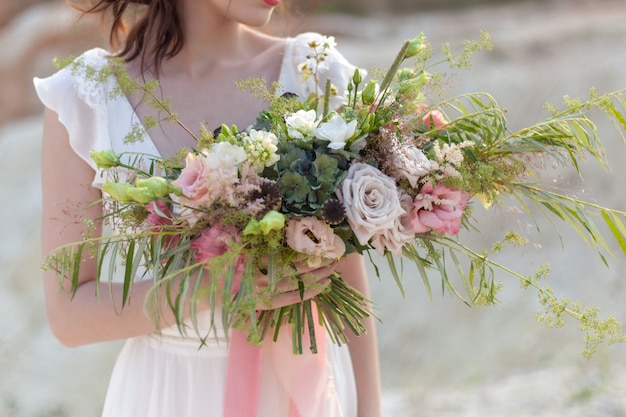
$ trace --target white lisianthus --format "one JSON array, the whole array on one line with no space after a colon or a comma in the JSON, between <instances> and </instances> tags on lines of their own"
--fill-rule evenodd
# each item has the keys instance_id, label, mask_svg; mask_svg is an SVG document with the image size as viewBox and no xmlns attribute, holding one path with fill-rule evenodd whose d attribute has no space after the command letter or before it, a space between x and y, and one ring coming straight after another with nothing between
<instances>
[{"instance_id":1,"label":"white lisianthus","mask_svg":"<svg viewBox=\"0 0 626 417\"><path fill-rule=\"evenodd\" d=\"M234 145L228 142L219 142L212 145L211 150L206 155L208 166L213 169L217 169L230 170L237 169L240 164L247 159L247 154L243 148L237 145Z\"/></svg>"},{"instance_id":2,"label":"white lisianthus","mask_svg":"<svg viewBox=\"0 0 626 417\"><path fill-rule=\"evenodd\" d=\"M269 167L276 163L281 158L277 153L278 148L277 147L278 139L274 133L265 131L252 129L249 134L244 138L244 146L249 160L257 173L262 172L265 167Z\"/></svg>"},{"instance_id":3,"label":"white lisianthus","mask_svg":"<svg viewBox=\"0 0 626 417\"><path fill-rule=\"evenodd\" d=\"M317 118L316 110L299 110L295 113L293 113L285 118L285 122L288 130L288 134L290 138L304 140L309 138L315 129Z\"/></svg>"},{"instance_id":4,"label":"white lisianthus","mask_svg":"<svg viewBox=\"0 0 626 417\"><path fill-rule=\"evenodd\" d=\"M318 139L330 141L328 147L331 149L343 149L349 140L354 137L357 123L357 120L353 120L348 123L341 117L335 113L327 122L323 123L312 132Z\"/></svg>"}]
</instances>

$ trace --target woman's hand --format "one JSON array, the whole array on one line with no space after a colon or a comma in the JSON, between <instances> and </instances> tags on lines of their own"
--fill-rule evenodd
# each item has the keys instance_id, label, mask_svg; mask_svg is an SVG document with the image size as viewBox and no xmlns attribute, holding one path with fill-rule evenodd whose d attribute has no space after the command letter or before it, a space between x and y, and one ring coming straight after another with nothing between
<instances>
[{"instance_id":1,"label":"woman's hand","mask_svg":"<svg viewBox=\"0 0 626 417\"><path fill-rule=\"evenodd\" d=\"M259 274L255 281L257 294L266 293L269 291L272 297L270 303L260 303L257 308L260 310L270 310L298 303L314 297L326 289L330 282L329 276L334 272L337 262L333 262L327 265L317 266L309 266L303 263L295 263L293 266L294 269L292 277L281 278L279 282L275 284L273 289L270 288L269 277L266 275ZM303 281L305 288L303 295L300 293L299 284L296 274Z\"/></svg>"}]
</instances>

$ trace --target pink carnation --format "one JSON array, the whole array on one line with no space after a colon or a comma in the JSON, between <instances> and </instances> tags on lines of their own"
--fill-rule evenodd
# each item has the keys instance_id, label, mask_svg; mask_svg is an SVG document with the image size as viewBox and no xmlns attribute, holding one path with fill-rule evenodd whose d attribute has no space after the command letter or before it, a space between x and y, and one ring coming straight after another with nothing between
<instances>
[{"instance_id":1,"label":"pink carnation","mask_svg":"<svg viewBox=\"0 0 626 417\"><path fill-rule=\"evenodd\" d=\"M427 182L420 191L413 204L410 222L413 232L418 233L425 233L432 230L437 233L446 233L450 235L455 235L460 231L463 213L469 198L469 194L458 190L451 189L441 184L437 184L434 188L431 182Z\"/></svg>"},{"instance_id":2,"label":"pink carnation","mask_svg":"<svg viewBox=\"0 0 626 417\"><path fill-rule=\"evenodd\" d=\"M192 249L195 249L195 258L196 262L203 262L222 255L229 251L231 245L239 240L237 230L232 226L225 226L219 223L203 230L201 234L190 245ZM236 256L234 261L235 271L233 286L233 292L237 291L241 282L242 275L245 268L244 258L241 254ZM208 265L205 267L208 269Z\"/></svg>"},{"instance_id":3,"label":"pink carnation","mask_svg":"<svg viewBox=\"0 0 626 417\"><path fill-rule=\"evenodd\" d=\"M191 248L196 250L195 259L198 262L202 262L222 255L230 249L230 245L238 240L238 236L235 227L222 226L219 222L211 227L208 227L202 230L201 234L191 243Z\"/></svg>"}]
</instances>

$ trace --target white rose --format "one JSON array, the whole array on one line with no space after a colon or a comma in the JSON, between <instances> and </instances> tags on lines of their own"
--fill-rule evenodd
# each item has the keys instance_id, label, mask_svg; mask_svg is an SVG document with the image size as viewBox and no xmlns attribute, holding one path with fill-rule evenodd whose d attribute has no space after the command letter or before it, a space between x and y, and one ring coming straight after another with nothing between
<instances>
[{"instance_id":1,"label":"white rose","mask_svg":"<svg viewBox=\"0 0 626 417\"><path fill-rule=\"evenodd\" d=\"M388 177L375 167L362 163L356 163L349 168L347 177L341 183L336 192L345 209L348 222L359 242L363 245L367 244L372 237L389 233L389 229L397 228L401 217L406 213L402 206L395 182L392 178Z\"/></svg>"},{"instance_id":2,"label":"white rose","mask_svg":"<svg viewBox=\"0 0 626 417\"><path fill-rule=\"evenodd\" d=\"M334 113L330 120L322 124L312 132L319 139L330 141L328 147L335 150L344 148L348 140L349 140L354 136L357 123L356 119L348 123L343 118Z\"/></svg>"},{"instance_id":3,"label":"white rose","mask_svg":"<svg viewBox=\"0 0 626 417\"><path fill-rule=\"evenodd\" d=\"M289 138L302 140L310 137L316 125L317 115L314 109L308 111L300 110L286 117L285 121L288 131Z\"/></svg>"},{"instance_id":4,"label":"white rose","mask_svg":"<svg viewBox=\"0 0 626 417\"><path fill-rule=\"evenodd\" d=\"M393 164L399 176L405 177L409 182L413 188L417 187L419 180L431 172L431 162L420 149L412 145L408 146L400 146L394 154Z\"/></svg>"},{"instance_id":5,"label":"white rose","mask_svg":"<svg viewBox=\"0 0 626 417\"><path fill-rule=\"evenodd\" d=\"M214 143L206 157L208 165L211 169L219 169L230 170L235 169L247 158L247 154L242 147L225 142Z\"/></svg>"}]
</instances>

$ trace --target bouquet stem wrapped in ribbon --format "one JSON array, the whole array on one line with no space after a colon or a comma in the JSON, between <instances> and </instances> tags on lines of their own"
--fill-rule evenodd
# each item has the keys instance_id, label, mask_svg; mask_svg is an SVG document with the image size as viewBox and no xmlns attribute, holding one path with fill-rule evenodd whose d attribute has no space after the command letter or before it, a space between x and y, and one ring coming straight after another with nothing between
<instances>
[{"instance_id":1,"label":"bouquet stem wrapped in ribbon","mask_svg":"<svg viewBox=\"0 0 626 417\"><path fill-rule=\"evenodd\" d=\"M121 234L90 238L59 249L47 258L46 265L74 283L85 252L98 258L99 275L112 277L115 268L105 269L106 255L123 258L124 303L130 296L134 279L148 272L154 281L154 298L165 285L167 301L184 332L185 297L192 292L192 322L196 319L195 305L203 300L221 309L224 327L247 331L250 342L258 343L270 336L274 339L290 323L295 353L303 352L302 334L309 333L312 351L316 351L314 323L322 323L334 343L345 343L347 330L358 335L365 331L360 320L372 314L372 303L348 285L338 273L330 275L330 285L315 297L273 310L258 309L269 303L281 287L297 288L302 295L315 284L295 270L295 264L326 265L355 252L364 254L372 250L387 258L393 278L402 290L398 259L415 263L428 293L431 288L429 271L438 271L444 286L468 304L494 304L498 289L495 270L505 271L537 291L548 321L561 322L563 314L576 318L587 335L585 354L591 354L598 343L624 340L620 324L613 316L601 321L596 310L556 297L549 288L538 285L544 270L529 278L493 261L489 256L504 245L522 243L523 238L513 231L489 250L472 250L458 239L459 230L476 228L471 222L471 206L478 200L487 207L514 200L533 218L533 208L575 230L602 254L609 248L595 221L600 218L626 254L625 213L554 192L541 182L540 168L546 160L577 169L586 155L605 165L601 141L589 113L598 109L611 119L622 136L626 126L624 90L601 95L592 90L588 100L566 100L564 109L551 108L547 119L514 133L509 130L504 111L489 93L478 92L434 102L432 92L441 86L442 74L430 73L433 50L423 33L403 45L389 71L366 82L362 71L356 70L346 92L347 101L337 110L329 105L335 87L329 79L322 95L314 93L302 102L294 95L265 91L269 104L251 128L244 131L235 126L223 126L214 132L200 131L195 149L184 149L174 158L159 158L143 155L118 155L109 150L93 151L92 158L110 174L103 191L108 220ZM154 86L137 83L127 77L120 62L113 60L105 70L119 79L122 93L139 90L179 122L173 112L152 93ZM309 60L300 66L304 78L312 77L317 81L327 49L335 46L332 37L311 42ZM478 42L466 42L463 52L455 56L444 46L444 60L454 68L462 66L472 52L491 46L485 33ZM450 261L464 283L464 294L452 286L448 270ZM242 87L258 91L264 80L243 80ZM266 285L259 289L259 275L267 278Z\"/></svg>"}]
</instances>

